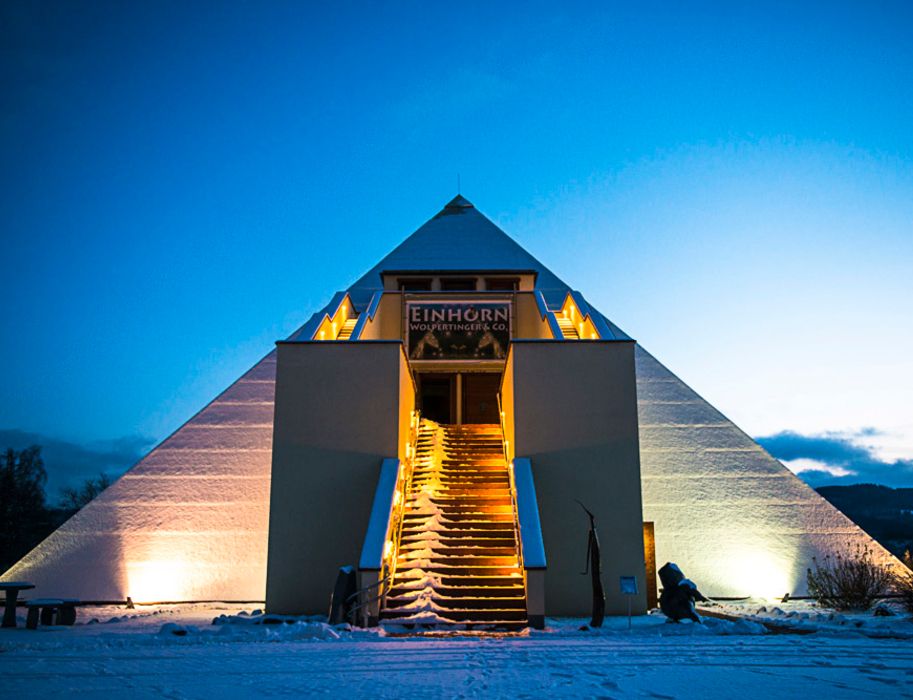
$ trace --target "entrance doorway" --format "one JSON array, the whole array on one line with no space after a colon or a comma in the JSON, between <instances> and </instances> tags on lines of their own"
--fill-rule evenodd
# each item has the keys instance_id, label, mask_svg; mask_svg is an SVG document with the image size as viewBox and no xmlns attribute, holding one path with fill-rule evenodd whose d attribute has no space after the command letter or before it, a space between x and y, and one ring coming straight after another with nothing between
<instances>
[{"instance_id":1,"label":"entrance doorway","mask_svg":"<svg viewBox=\"0 0 913 700\"><path fill-rule=\"evenodd\" d=\"M455 373L429 372L417 374L417 407L425 418L444 424L494 424L499 422L499 417L497 397L502 374L498 372Z\"/></svg>"},{"instance_id":2,"label":"entrance doorway","mask_svg":"<svg viewBox=\"0 0 913 700\"><path fill-rule=\"evenodd\" d=\"M456 374L428 373L417 375L418 390L417 405L423 417L439 423L447 424L456 422L454 406L456 397L455 386Z\"/></svg>"},{"instance_id":3,"label":"entrance doorway","mask_svg":"<svg viewBox=\"0 0 913 700\"><path fill-rule=\"evenodd\" d=\"M497 397L500 385L501 373L473 373L462 375L462 422L472 424L490 424L499 423L499 415Z\"/></svg>"}]
</instances>

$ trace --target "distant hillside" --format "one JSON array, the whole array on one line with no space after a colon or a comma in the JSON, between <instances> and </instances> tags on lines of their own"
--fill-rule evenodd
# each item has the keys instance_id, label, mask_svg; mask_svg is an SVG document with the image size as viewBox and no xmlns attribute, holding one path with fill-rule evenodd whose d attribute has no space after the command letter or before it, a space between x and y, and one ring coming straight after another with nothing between
<instances>
[{"instance_id":1,"label":"distant hillside","mask_svg":"<svg viewBox=\"0 0 913 700\"><path fill-rule=\"evenodd\" d=\"M893 488L871 484L860 484L845 486L823 486L816 489L821 495L897 556L902 556L906 549L913 551L913 488Z\"/></svg>"}]
</instances>

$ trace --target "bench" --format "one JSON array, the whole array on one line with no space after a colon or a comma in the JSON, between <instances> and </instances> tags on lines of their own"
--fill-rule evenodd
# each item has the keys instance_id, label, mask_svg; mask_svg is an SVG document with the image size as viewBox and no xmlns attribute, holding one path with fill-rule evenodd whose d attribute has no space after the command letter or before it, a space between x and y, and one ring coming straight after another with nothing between
<instances>
[{"instance_id":1,"label":"bench","mask_svg":"<svg viewBox=\"0 0 913 700\"><path fill-rule=\"evenodd\" d=\"M38 628L39 623L44 626L60 625L69 626L75 625L76 615L76 605L80 603L78 599L34 599L26 602L27 612L26 629L34 630Z\"/></svg>"},{"instance_id":2,"label":"bench","mask_svg":"<svg viewBox=\"0 0 913 700\"><path fill-rule=\"evenodd\" d=\"M18 595L22 591L36 588L33 584L26 582L0 582L0 591L5 591L5 601L2 628L16 628L16 608Z\"/></svg>"}]
</instances>

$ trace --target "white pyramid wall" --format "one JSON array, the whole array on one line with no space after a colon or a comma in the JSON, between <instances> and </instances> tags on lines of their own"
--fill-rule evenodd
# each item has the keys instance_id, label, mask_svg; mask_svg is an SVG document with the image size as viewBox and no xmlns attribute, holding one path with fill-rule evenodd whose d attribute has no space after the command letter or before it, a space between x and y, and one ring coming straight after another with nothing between
<instances>
[{"instance_id":1,"label":"white pyramid wall","mask_svg":"<svg viewBox=\"0 0 913 700\"><path fill-rule=\"evenodd\" d=\"M202 600L264 600L276 354L272 352L153 451L104 492L51 535L4 575L3 580L27 580L37 585L35 595L77 597L84 600L123 600L129 595L136 601Z\"/></svg>"},{"instance_id":2,"label":"white pyramid wall","mask_svg":"<svg viewBox=\"0 0 913 700\"><path fill-rule=\"evenodd\" d=\"M78 597L84 600L122 600L129 595L137 601L192 600L264 600L265 588L275 364L272 352L90 504L50 536L4 575L2 580L28 580L38 585L36 595ZM675 560L706 594L724 596L800 594L805 591L805 571L814 558L867 546L882 562L895 566L897 560L639 346L636 355L644 519L655 523L657 564Z\"/></svg>"},{"instance_id":3,"label":"white pyramid wall","mask_svg":"<svg viewBox=\"0 0 913 700\"><path fill-rule=\"evenodd\" d=\"M657 567L672 560L708 595L725 596L802 594L806 592L806 570L813 565L813 559L868 548L880 562L893 567L899 563L891 554L791 472L638 345L636 359L644 519L655 523Z\"/></svg>"}]
</instances>

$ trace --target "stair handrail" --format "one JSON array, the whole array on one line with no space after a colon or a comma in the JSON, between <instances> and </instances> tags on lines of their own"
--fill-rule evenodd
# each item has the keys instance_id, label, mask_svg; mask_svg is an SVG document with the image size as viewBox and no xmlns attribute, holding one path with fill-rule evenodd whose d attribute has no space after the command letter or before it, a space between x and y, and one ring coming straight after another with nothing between
<instances>
[{"instance_id":1,"label":"stair handrail","mask_svg":"<svg viewBox=\"0 0 913 700\"><path fill-rule=\"evenodd\" d=\"M388 582L392 584L396 571L404 521L404 514L407 497L411 490L417 448L418 436L421 424L421 413L417 409L410 412L410 429L405 458L401 478L402 484L398 484L397 488L401 494L399 502L396 506L393 514L394 526L391 535L392 548L389 560L384 562L387 573L380 583ZM386 604L386 597L389 590L389 586L382 586L378 596L370 602L380 601L379 609L382 610Z\"/></svg>"},{"instance_id":2,"label":"stair handrail","mask_svg":"<svg viewBox=\"0 0 913 700\"><path fill-rule=\"evenodd\" d=\"M372 322L376 314L381 302L384 292L375 292L366 308L362 313L358 315L358 319L353 330L351 340L359 340L364 328L368 322Z\"/></svg>"},{"instance_id":3,"label":"stair handrail","mask_svg":"<svg viewBox=\"0 0 913 700\"><path fill-rule=\"evenodd\" d=\"M502 451L504 455L505 461L508 465L510 464L508 442L506 438L505 413L502 408L500 392L499 391L496 395L499 419L499 424L501 429L502 439Z\"/></svg>"},{"instance_id":4,"label":"stair handrail","mask_svg":"<svg viewBox=\"0 0 913 700\"><path fill-rule=\"evenodd\" d=\"M383 586L387 581L391 579L391 574L388 574L379 580L360 589L346 598L344 607L348 608L348 616L350 624L355 625L357 618L356 612L381 599L380 595L362 601L351 607L347 607L354 601L357 601L364 594L373 589Z\"/></svg>"},{"instance_id":5,"label":"stair handrail","mask_svg":"<svg viewBox=\"0 0 913 700\"><path fill-rule=\"evenodd\" d=\"M509 457L509 450L506 437L505 422L505 415L502 409L500 393L496 393L496 398L498 407L499 421L502 437L502 448L509 478L509 488L513 514L513 518L516 536L518 557L518 564L524 572L524 587L525 585L525 568L523 562L523 551L519 517L519 511L517 499L517 492L512 463Z\"/></svg>"},{"instance_id":6,"label":"stair handrail","mask_svg":"<svg viewBox=\"0 0 913 700\"><path fill-rule=\"evenodd\" d=\"M554 312L549 309L544 295L541 290L537 290L532 294L536 303L539 314L548 327L554 339L563 339L563 334L559 326Z\"/></svg>"}]
</instances>

